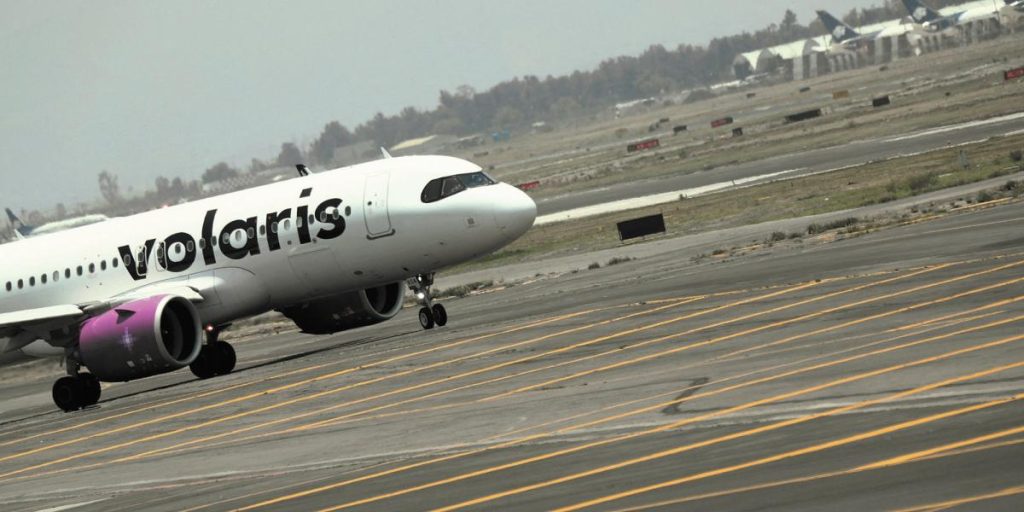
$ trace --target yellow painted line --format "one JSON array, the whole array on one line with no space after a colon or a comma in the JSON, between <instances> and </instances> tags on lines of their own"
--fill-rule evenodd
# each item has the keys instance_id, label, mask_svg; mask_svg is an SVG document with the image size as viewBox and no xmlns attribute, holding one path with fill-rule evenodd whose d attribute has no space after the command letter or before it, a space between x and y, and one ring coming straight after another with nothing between
<instances>
[{"instance_id":1,"label":"yellow painted line","mask_svg":"<svg viewBox=\"0 0 1024 512\"><path fill-rule=\"evenodd\" d=\"M960 324L983 319L1004 312L994 312L983 315L963 316L964 312L955 313L956 319L947 324L937 325L933 322L925 321L930 327L919 331L905 332L898 336L887 338L825 354L819 354L805 358L718 379L713 383L691 386L663 393L606 406L594 411L590 411L522 428L488 437L476 444L494 442L515 435L560 423L564 423L635 404L665 397L675 397L685 392L710 386L714 386L762 373L773 372L781 369L864 349ZM481 399L475 398L458 402L450 402L438 405L364 416L366 410L351 414L348 419L338 421L330 425L347 424L362 421L370 421L408 415L416 415L461 407L478 403ZM296 426L288 429L253 435L231 440L208 444L201 448L210 448L277 436L308 429L304 426ZM171 447L161 455L179 454L194 451L199 448L193 447L178 449ZM698 366L705 366L707 362L696 362L671 370L675 373L682 369ZM979 311L992 308L993 304L976 308L972 311ZM894 328L882 331L881 334L901 330ZM876 336L881 333L869 333L858 337ZM1008 301L1000 301L994 304L1001 304ZM1024 300L1023 295L1016 300ZM669 405L677 405L680 401Z\"/></svg>"},{"instance_id":2,"label":"yellow painted line","mask_svg":"<svg viewBox=\"0 0 1024 512\"><path fill-rule=\"evenodd\" d=\"M355 366L269 389L252 393L224 401L139 422L85 436L74 437L65 441L52 443L31 450L0 457L0 462L10 460L72 444L80 445L83 441L138 429L143 426L163 423L169 420L217 408L292 389L300 386L334 378L370 368L392 363L425 354L501 335L593 313L600 309L593 309L554 317L530 324L475 337L414 352L391 357L370 364ZM291 400L263 408L232 415L195 425L125 443L114 445L118 447L130 445L170 435L277 408L284 405L313 398L378 381L424 370L429 367L421 367L387 377L383 377ZM110 450L102 449L78 454L42 464L0 474L2 478L33 469L104 452ZM474 357L471 355L431 365L431 367ZM500 348L479 353L484 354L505 348Z\"/></svg>"},{"instance_id":3,"label":"yellow painted line","mask_svg":"<svg viewBox=\"0 0 1024 512\"><path fill-rule=\"evenodd\" d=\"M1014 263L979 272L956 277L854 302L780 321L763 325L735 333L678 347L552 379L511 390L490 398L493 400L545 387L601 372L607 371L658 358L714 344L834 313L863 305L928 289L1021 265L1024 261L1019 261ZM950 301L997 288L1024 282L1024 276L934 300L899 308L833 325L809 332L784 338L771 343L731 352L730 356L739 355L805 338L838 330L852 326ZM632 345L628 348L635 348L665 341L682 335L672 334ZM846 291L841 291L820 297L825 298ZM621 351L606 351L604 354L613 354Z\"/></svg>"},{"instance_id":4,"label":"yellow painted line","mask_svg":"<svg viewBox=\"0 0 1024 512\"><path fill-rule=\"evenodd\" d=\"M824 281L815 281L693 313L654 324L590 340L485 368L443 379L445 383L455 379L506 367L537 359L622 336L717 312L725 309L766 299L817 285ZM130 461L178 450L188 446L214 441L246 432L341 408L432 385L437 382L428 382L408 388L403 388L386 393L307 412L214 435L110 461L111 463ZM379 406L373 408L287 429L278 433L283 434L330 426L358 416L463 390L508 379L535 372L570 364L621 351L613 350L515 374L505 375L483 381ZM771 313L884 284L947 268L948 264L930 267L884 280L869 283L790 304L689 330L669 336L677 337ZM505 396L505 394L497 394L482 400L490 400ZM626 348L634 348L643 344L636 344ZM657 338L662 342L669 337ZM95 467L103 463L85 467Z\"/></svg>"},{"instance_id":5,"label":"yellow painted line","mask_svg":"<svg viewBox=\"0 0 1024 512\"><path fill-rule=\"evenodd\" d=\"M864 471L902 464L919 459L929 457L943 452L957 450L961 448L1021 433L1024 433L1024 426L1017 427L973 438L963 441L948 444L927 450L923 450L884 460L878 462L857 467L853 471Z\"/></svg>"},{"instance_id":6,"label":"yellow painted line","mask_svg":"<svg viewBox=\"0 0 1024 512\"><path fill-rule=\"evenodd\" d=\"M609 319L514 343L463 356L409 369L404 371L354 383L283 401L259 408L245 411L192 425L76 454L0 474L1 479L57 464L107 452L141 443L165 438L170 436L277 409L286 406L304 402L359 387L389 380L466 360L506 351L511 348L537 343L555 337L667 309L680 305L676 303L632 313L615 319ZM292 415L263 424L269 425L292 420L298 416ZM208 439L201 438L184 443L178 443L176 447L189 445ZM52 471L44 474L54 474L84 468L80 466L58 471ZM109 461L92 464L84 467L95 467L112 463ZM589 311L562 316L579 316L596 310ZM433 382L448 382L452 378L444 378ZM352 369L363 369L369 367L364 365ZM254 427L246 427L238 431L250 430ZM296 386L292 384L281 388L290 388ZM800 286L813 286L815 282ZM361 399L352 403L358 403L368 399ZM414 389L421 385L403 389ZM315 413L310 411L302 416ZM269 393L264 392L256 395L264 395ZM628 334L633 331L623 331ZM309 381L322 380L318 378ZM451 347L452 343L444 346Z\"/></svg>"},{"instance_id":7,"label":"yellow painted line","mask_svg":"<svg viewBox=\"0 0 1024 512\"><path fill-rule=\"evenodd\" d=\"M549 458L560 456L591 447L629 439L641 435L676 429L683 426L734 413L845 383L848 379L841 379L824 386L816 386L798 391L747 403L685 419L639 433L629 434L579 447L560 450L536 457L440 480L414 487L345 504L337 509L369 503L463 480ZM690 396L683 400L677 400L638 409L606 418L568 427L552 432L537 434L480 449L440 457L291 494L251 505L239 510L249 510L279 503L428 465L460 458L490 450L502 449L527 442L602 424L661 408L665 406L692 400L696 396ZM826 368L947 338L965 333L1024 319L1023 315L1013 319L924 339L782 373L706 392L698 396L703 398L820 369Z\"/></svg>"},{"instance_id":8,"label":"yellow painted line","mask_svg":"<svg viewBox=\"0 0 1024 512\"><path fill-rule=\"evenodd\" d=\"M893 512L929 512L947 509L952 507L1016 495L1024 493L1024 485L1019 486L1009 487L998 491L959 499L935 503L909 508L900 509Z\"/></svg>"},{"instance_id":9,"label":"yellow painted line","mask_svg":"<svg viewBox=\"0 0 1024 512\"><path fill-rule=\"evenodd\" d=\"M536 490L561 484L690 451L701 448L776 430L821 418L833 416L940 388L953 384L972 380L1012 369L1024 367L1024 360L966 375L947 379L886 396L745 430L669 449L549 480L496 493L436 509L435 512L449 512ZM668 487L803 455L893 432L919 424L919 420L898 424L908 426L897 428L892 426L760 459L752 461L624 491L560 508L557 512L569 512ZM958 409L961 414L1024 398L1024 393L1011 398L1006 398ZM913 362L906 365L898 365L881 370L881 374L925 363ZM996 346L1024 338L1023 335L983 345L980 347ZM965 353L964 351L954 351L939 359L944 359ZM949 412L933 415L935 419L948 417ZM855 376L854 380L861 380L865 377ZM976 346L969 351L981 349Z\"/></svg>"},{"instance_id":10,"label":"yellow painted line","mask_svg":"<svg viewBox=\"0 0 1024 512\"><path fill-rule=\"evenodd\" d=\"M866 471L893 467L925 460L933 460L983 450L989 450L1012 444L1019 444L1024 443L1024 439L989 445L976 446L988 440L1007 436L1024 427L1019 427L1008 430L985 435L914 453L934 452L918 457L908 457L904 456L891 459L896 462L882 464L883 461L858 467L806 476L768 482L701 494L682 497L620 509L613 512L632 512L666 507L679 504L774 488L844 476ZM951 450L950 446L971 446L975 448L967 450Z\"/></svg>"}]
</instances>

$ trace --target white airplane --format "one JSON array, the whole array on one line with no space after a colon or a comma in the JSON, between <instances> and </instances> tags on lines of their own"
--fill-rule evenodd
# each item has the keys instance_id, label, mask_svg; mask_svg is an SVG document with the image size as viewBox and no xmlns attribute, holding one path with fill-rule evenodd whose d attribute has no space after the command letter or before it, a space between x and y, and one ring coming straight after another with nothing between
<instances>
[{"instance_id":1,"label":"white airplane","mask_svg":"<svg viewBox=\"0 0 1024 512\"><path fill-rule=\"evenodd\" d=\"M933 33L941 33L951 35L959 35L955 30L965 25L986 20L998 20L1000 13L991 5L984 5L961 10L945 15L935 10L918 0L903 0L904 5L914 22L926 32Z\"/></svg>"},{"instance_id":2,"label":"white airplane","mask_svg":"<svg viewBox=\"0 0 1024 512\"><path fill-rule=\"evenodd\" d=\"M0 354L19 350L28 355L64 358L68 375L53 384L53 400L65 412L96 404L100 397L100 381L127 381L188 367L201 379L231 372L235 364L234 348L217 338L220 329L235 320L273 310L281 311L306 333L323 334L375 324L393 318L402 307L406 281L421 300L420 323L426 329L447 323L447 311L430 300L430 287L436 270L483 256L517 239L532 226L537 205L517 187L496 182L473 163L451 157L420 156L386 159L304 177L7 244L0 247Z\"/></svg>"},{"instance_id":3,"label":"white airplane","mask_svg":"<svg viewBox=\"0 0 1024 512\"><path fill-rule=\"evenodd\" d=\"M9 208L5 210L12 226L15 237L19 239L62 231L78 227L105 221L110 219L106 215L98 214L92 214L51 222L37 226L31 226L26 224L15 214Z\"/></svg>"}]
</instances>

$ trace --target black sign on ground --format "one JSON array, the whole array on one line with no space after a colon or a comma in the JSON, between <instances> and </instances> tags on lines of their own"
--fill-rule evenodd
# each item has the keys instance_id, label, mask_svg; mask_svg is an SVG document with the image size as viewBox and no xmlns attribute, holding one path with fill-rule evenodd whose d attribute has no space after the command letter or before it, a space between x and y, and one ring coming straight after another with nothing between
<instances>
[{"instance_id":1,"label":"black sign on ground","mask_svg":"<svg viewBox=\"0 0 1024 512\"><path fill-rule=\"evenodd\" d=\"M820 117L822 114L822 110L820 108L788 115L785 118L787 122L796 122L810 119Z\"/></svg>"},{"instance_id":2,"label":"black sign on ground","mask_svg":"<svg viewBox=\"0 0 1024 512\"><path fill-rule=\"evenodd\" d=\"M673 135L676 135L682 132L686 132L688 128L687 125L677 125L673 127Z\"/></svg>"},{"instance_id":3,"label":"black sign on ground","mask_svg":"<svg viewBox=\"0 0 1024 512\"><path fill-rule=\"evenodd\" d=\"M732 135L733 137L737 137L742 136L744 132L742 127L737 127L732 130Z\"/></svg>"},{"instance_id":4,"label":"black sign on ground","mask_svg":"<svg viewBox=\"0 0 1024 512\"><path fill-rule=\"evenodd\" d=\"M664 219L662 214L653 215L624 221L617 223L617 227L621 241L666 232Z\"/></svg>"},{"instance_id":5,"label":"black sign on ground","mask_svg":"<svg viewBox=\"0 0 1024 512\"><path fill-rule=\"evenodd\" d=\"M804 86L799 89L799 92L802 93L809 92L811 89L812 88L808 86Z\"/></svg>"},{"instance_id":6,"label":"black sign on ground","mask_svg":"<svg viewBox=\"0 0 1024 512\"><path fill-rule=\"evenodd\" d=\"M890 97L887 95L882 97L874 98L872 102L873 107L879 107L889 105L891 102Z\"/></svg>"}]
</instances>

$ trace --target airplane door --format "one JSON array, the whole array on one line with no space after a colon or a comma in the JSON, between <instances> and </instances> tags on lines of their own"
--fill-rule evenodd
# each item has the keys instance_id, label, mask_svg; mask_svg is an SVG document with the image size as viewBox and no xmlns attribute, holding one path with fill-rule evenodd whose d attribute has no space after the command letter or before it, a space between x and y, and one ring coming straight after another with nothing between
<instances>
[{"instance_id":1,"label":"airplane door","mask_svg":"<svg viewBox=\"0 0 1024 512\"><path fill-rule=\"evenodd\" d=\"M368 177L365 183L364 194L364 214L368 239L382 238L394 234L388 211L388 187L390 172L380 174L375 174Z\"/></svg>"}]
</instances>

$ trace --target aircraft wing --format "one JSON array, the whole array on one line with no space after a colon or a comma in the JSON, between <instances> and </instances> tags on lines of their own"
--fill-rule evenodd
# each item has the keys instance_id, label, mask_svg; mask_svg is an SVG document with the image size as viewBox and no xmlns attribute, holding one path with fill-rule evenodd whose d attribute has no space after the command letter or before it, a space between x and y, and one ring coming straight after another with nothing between
<instances>
[{"instance_id":1,"label":"aircraft wing","mask_svg":"<svg viewBox=\"0 0 1024 512\"><path fill-rule=\"evenodd\" d=\"M0 353L17 350L37 339L48 339L51 331L67 327L126 303L158 295L175 295L180 296L194 303L202 302L206 299L197 289L177 283L168 283L146 287L102 301L76 305L68 304L21 310L0 314Z\"/></svg>"}]
</instances>

